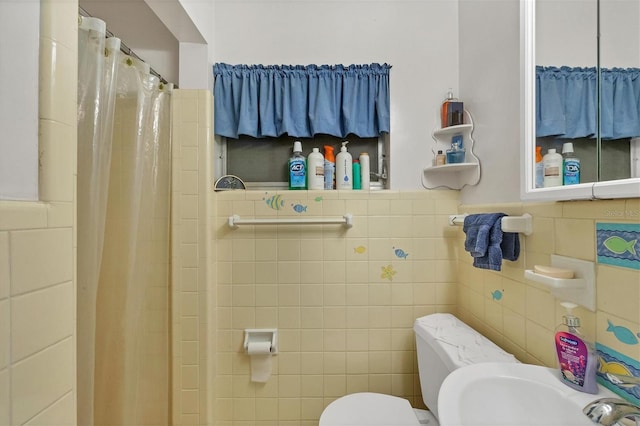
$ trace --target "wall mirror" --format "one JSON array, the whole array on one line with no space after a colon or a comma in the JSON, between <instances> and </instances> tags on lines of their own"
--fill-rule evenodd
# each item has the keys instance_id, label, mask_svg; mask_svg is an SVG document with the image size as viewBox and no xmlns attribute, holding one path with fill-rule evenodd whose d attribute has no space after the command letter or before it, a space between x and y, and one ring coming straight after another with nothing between
<instances>
[{"instance_id":1,"label":"wall mirror","mask_svg":"<svg viewBox=\"0 0 640 426\"><path fill-rule=\"evenodd\" d=\"M523 113L522 198L526 200L557 200L640 197L640 0L521 0L521 34ZM560 153L571 144L576 155L580 160L580 183L547 187L536 183L536 147L543 156L552 148Z\"/></svg>"}]
</instances>

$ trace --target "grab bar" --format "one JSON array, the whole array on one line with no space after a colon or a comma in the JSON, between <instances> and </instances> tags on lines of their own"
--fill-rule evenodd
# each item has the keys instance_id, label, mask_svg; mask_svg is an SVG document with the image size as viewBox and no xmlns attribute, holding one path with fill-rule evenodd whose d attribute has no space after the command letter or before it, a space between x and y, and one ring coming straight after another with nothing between
<instances>
[{"instance_id":1,"label":"grab bar","mask_svg":"<svg viewBox=\"0 0 640 426\"><path fill-rule=\"evenodd\" d=\"M228 217L228 226L233 229L235 229L240 225L287 225L310 224L341 224L350 229L353 225L353 214L348 213L340 218L275 218L271 219L267 218L242 219L239 215L233 215Z\"/></svg>"},{"instance_id":2,"label":"grab bar","mask_svg":"<svg viewBox=\"0 0 640 426\"><path fill-rule=\"evenodd\" d=\"M533 231L532 218L530 214L526 213L521 216L503 216L501 222L501 227L503 232L522 233L525 235L531 235ZM469 214L464 214L460 215L449 215L449 226L463 225L465 217Z\"/></svg>"}]
</instances>

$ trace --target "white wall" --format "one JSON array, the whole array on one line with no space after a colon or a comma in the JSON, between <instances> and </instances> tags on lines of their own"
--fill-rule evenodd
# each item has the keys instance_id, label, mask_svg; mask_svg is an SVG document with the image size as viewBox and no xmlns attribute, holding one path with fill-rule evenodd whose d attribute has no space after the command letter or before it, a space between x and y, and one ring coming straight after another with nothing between
<instances>
[{"instance_id":1,"label":"white wall","mask_svg":"<svg viewBox=\"0 0 640 426\"><path fill-rule=\"evenodd\" d=\"M462 204L482 204L520 201L520 110L520 17L519 0L461 0L459 4L460 48L460 93L468 109L473 113L475 124L474 130L475 152L481 162L481 180L477 186L463 188L461 198Z\"/></svg>"},{"instance_id":2,"label":"white wall","mask_svg":"<svg viewBox=\"0 0 640 426\"><path fill-rule=\"evenodd\" d=\"M235 64L350 64L379 62L391 64L391 185L393 189L413 189L422 188L420 179L423 168L432 162L432 130L436 125L437 112L449 86L458 94L458 2L453 0L404 1L400 0L374 1L296 1L266 0L258 2L249 0L221 1L214 2L213 48L215 62Z\"/></svg>"},{"instance_id":3,"label":"white wall","mask_svg":"<svg viewBox=\"0 0 640 426\"><path fill-rule=\"evenodd\" d=\"M554 0L546 0L537 2L536 11L536 64L548 66L595 66L597 61L596 40L596 26L597 14L596 1ZM617 67L640 67L640 2L636 0L601 1L601 65L606 68Z\"/></svg>"},{"instance_id":4,"label":"white wall","mask_svg":"<svg viewBox=\"0 0 640 426\"><path fill-rule=\"evenodd\" d=\"M0 78L3 88L0 98L0 128L2 132L0 139L0 199L29 200L37 200L38 195L38 68L40 5L38 1L0 1L0 48L3 64L0 68Z\"/></svg>"}]
</instances>

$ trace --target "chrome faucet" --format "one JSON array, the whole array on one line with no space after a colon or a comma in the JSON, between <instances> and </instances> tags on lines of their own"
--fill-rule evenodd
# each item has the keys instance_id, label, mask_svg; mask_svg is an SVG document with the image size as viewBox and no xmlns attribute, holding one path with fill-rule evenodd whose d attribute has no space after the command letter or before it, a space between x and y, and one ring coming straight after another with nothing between
<instances>
[{"instance_id":1,"label":"chrome faucet","mask_svg":"<svg viewBox=\"0 0 640 426\"><path fill-rule=\"evenodd\" d=\"M583 412L595 423L605 426L611 426L618 425L618 422L625 418L629 417L634 419L637 426L640 426L640 407L636 406L625 400L616 398L601 398L590 403L584 407Z\"/></svg>"}]
</instances>

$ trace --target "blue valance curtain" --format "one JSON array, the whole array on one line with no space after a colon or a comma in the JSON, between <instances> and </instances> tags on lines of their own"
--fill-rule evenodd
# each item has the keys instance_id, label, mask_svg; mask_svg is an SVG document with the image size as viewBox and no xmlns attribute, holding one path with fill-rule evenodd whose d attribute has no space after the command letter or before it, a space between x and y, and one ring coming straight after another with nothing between
<instances>
[{"instance_id":1,"label":"blue valance curtain","mask_svg":"<svg viewBox=\"0 0 640 426\"><path fill-rule=\"evenodd\" d=\"M597 68L546 67L536 66L536 133L537 137L552 136L568 138L596 137L597 104ZM640 137L640 68L601 69L601 139L615 139Z\"/></svg>"},{"instance_id":2,"label":"blue valance curtain","mask_svg":"<svg viewBox=\"0 0 640 426\"><path fill-rule=\"evenodd\" d=\"M258 138L279 136L285 134L296 137L311 137L316 134L327 134L343 138L351 133L363 137L375 137L390 130L389 95L389 73L391 66L386 64L352 65L279 65L231 65L218 63L214 65L214 125L216 134L236 139L241 134Z\"/></svg>"}]
</instances>

